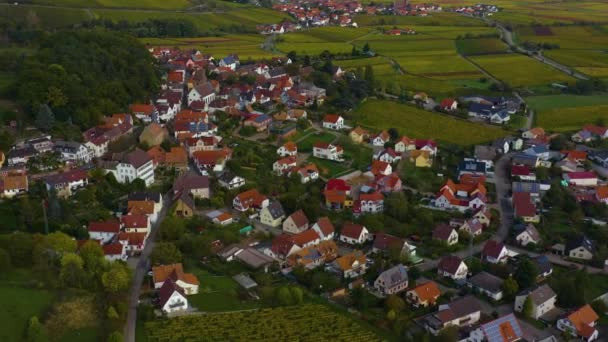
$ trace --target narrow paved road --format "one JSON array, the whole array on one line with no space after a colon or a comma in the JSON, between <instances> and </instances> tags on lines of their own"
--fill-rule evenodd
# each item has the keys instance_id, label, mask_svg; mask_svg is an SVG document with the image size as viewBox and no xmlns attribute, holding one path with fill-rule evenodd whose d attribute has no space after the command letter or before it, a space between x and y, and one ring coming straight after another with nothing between
<instances>
[{"instance_id":1,"label":"narrow paved road","mask_svg":"<svg viewBox=\"0 0 608 342\"><path fill-rule=\"evenodd\" d=\"M542 55L537 54L525 49L519 45L514 42L512 32L506 29L501 23L493 22L499 30L502 38L504 42L508 44L514 51L522 53L528 55L533 58L573 77L582 80L588 80L589 78L585 75L580 73L569 67L559 63ZM486 22L491 23L488 19Z\"/></svg>"},{"instance_id":2,"label":"narrow paved road","mask_svg":"<svg viewBox=\"0 0 608 342\"><path fill-rule=\"evenodd\" d=\"M496 208L499 212L501 221L498 229L491 239L499 241L504 241L507 237L510 229L513 224L513 210L511 202L507 196L508 191L510 187L508 169L512 155L511 153L502 156L495 164L495 175L496 199L497 203ZM464 249L453 254L462 259L465 259L482 251L485 241L470 248ZM425 271L431 270L437 267L440 259L432 259L424 262L417 266L420 270Z\"/></svg>"},{"instance_id":3,"label":"narrow paved road","mask_svg":"<svg viewBox=\"0 0 608 342\"><path fill-rule=\"evenodd\" d=\"M151 253L154 248L156 238L161 223L167 214L168 210L171 205L172 197L172 192L167 192L163 198L163 205L156 222L152 227L152 230L146 241L146 245L139 258L134 274L133 281L129 294L129 298L127 320L124 331L124 340L127 342L135 342L135 335L137 316L137 310L141 287L144 279L150 267L149 258Z\"/></svg>"}]
</instances>

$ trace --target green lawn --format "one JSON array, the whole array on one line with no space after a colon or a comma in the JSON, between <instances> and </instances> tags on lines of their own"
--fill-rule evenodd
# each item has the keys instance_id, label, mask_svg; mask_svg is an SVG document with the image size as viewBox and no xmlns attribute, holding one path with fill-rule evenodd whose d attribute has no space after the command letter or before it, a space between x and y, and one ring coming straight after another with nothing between
<instances>
[{"instance_id":1,"label":"green lawn","mask_svg":"<svg viewBox=\"0 0 608 342\"><path fill-rule=\"evenodd\" d=\"M29 319L33 316L38 316L42 320L41 315L49 308L54 296L51 292L41 289L27 288L20 285L31 278L31 273L27 272L16 271L4 276L0 283L0 322L2 322L2 329L0 329L0 341L23 341L23 335L26 329Z\"/></svg>"},{"instance_id":2,"label":"green lawn","mask_svg":"<svg viewBox=\"0 0 608 342\"><path fill-rule=\"evenodd\" d=\"M242 310L251 309L260 307L260 303L253 301L242 301L238 298L237 291L240 287L230 276L217 276L196 268L193 272L198 278L200 282L199 290L199 294L188 297L190 304L201 311L212 312L216 312Z\"/></svg>"},{"instance_id":3,"label":"green lawn","mask_svg":"<svg viewBox=\"0 0 608 342\"><path fill-rule=\"evenodd\" d=\"M392 128L397 128L399 133L418 138L432 138L442 142L464 145L471 145L494 140L499 137L507 136L510 132L494 126L473 123L465 120L456 119L442 114L426 111L413 106L390 101L376 100L368 100L354 111L356 123L371 128L378 130Z\"/></svg>"},{"instance_id":4,"label":"green lawn","mask_svg":"<svg viewBox=\"0 0 608 342\"><path fill-rule=\"evenodd\" d=\"M300 152L312 152L313 145L318 142L324 142L328 143L332 142L336 139L335 135L327 132L323 132L319 133L316 133L309 135L305 138L297 143L299 153Z\"/></svg>"},{"instance_id":5,"label":"green lawn","mask_svg":"<svg viewBox=\"0 0 608 342\"><path fill-rule=\"evenodd\" d=\"M345 174L348 169L345 162L341 163L333 161L311 157L308 161L316 164L319 170L321 176L329 178ZM371 157L370 160L371 163Z\"/></svg>"}]
</instances>

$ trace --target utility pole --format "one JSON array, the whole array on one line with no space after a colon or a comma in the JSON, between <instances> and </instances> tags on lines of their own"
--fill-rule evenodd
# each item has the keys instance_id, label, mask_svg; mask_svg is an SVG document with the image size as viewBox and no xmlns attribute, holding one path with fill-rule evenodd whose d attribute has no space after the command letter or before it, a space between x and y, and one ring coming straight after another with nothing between
<instances>
[{"instance_id":1,"label":"utility pole","mask_svg":"<svg viewBox=\"0 0 608 342\"><path fill-rule=\"evenodd\" d=\"M45 226L45 234L49 234L48 218L47 217L46 204L44 198L41 202L42 207L43 211L43 214Z\"/></svg>"}]
</instances>

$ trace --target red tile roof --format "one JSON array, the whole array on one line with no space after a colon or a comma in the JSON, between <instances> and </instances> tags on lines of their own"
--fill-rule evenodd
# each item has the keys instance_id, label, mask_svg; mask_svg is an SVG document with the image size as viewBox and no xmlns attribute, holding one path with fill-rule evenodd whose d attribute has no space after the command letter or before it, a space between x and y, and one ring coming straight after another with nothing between
<instances>
[{"instance_id":1,"label":"red tile roof","mask_svg":"<svg viewBox=\"0 0 608 342\"><path fill-rule=\"evenodd\" d=\"M103 232L114 233L118 234L120 230L120 225L118 221L106 221L104 222L93 222L89 223L88 230L90 232Z\"/></svg>"}]
</instances>

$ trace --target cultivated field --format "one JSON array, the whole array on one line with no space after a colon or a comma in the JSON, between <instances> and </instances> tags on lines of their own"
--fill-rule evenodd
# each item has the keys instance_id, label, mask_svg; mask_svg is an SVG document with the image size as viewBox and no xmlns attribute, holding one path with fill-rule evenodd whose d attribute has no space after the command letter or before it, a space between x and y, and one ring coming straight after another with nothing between
<instances>
[{"instance_id":1,"label":"cultivated field","mask_svg":"<svg viewBox=\"0 0 608 342\"><path fill-rule=\"evenodd\" d=\"M548 57L555 60L560 63L574 68L580 72L595 77L608 77L608 53L606 49L608 46L608 26L602 26L594 25L592 26L570 26L566 27L554 26L547 26L531 28L524 28L517 30L518 39L523 42L547 43L559 45L559 49L546 50L544 54Z\"/></svg>"},{"instance_id":2,"label":"cultivated field","mask_svg":"<svg viewBox=\"0 0 608 342\"><path fill-rule=\"evenodd\" d=\"M474 55L478 55L495 54L504 53L508 50L508 46L503 42L496 38L481 38L479 39L460 39L455 41L456 46L457 50L460 54L470 56Z\"/></svg>"},{"instance_id":3,"label":"cultivated field","mask_svg":"<svg viewBox=\"0 0 608 342\"><path fill-rule=\"evenodd\" d=\"M509 132L498 127L479 124L450 117L442 114L430 112L412 106L389 101L375 100L368 100L354 111L354 120L358 124L376 130L395 128L402 134L418 138L432 138L442 142L463 145L471 145L491 141L499 137L506 136Z\"/></svg>"},{"instance_id":4,"label":"cultivated field","mask_svg":"<svg viewBox=\"0 0 608 342\"><path fill-rule=\"evenodd\" d=\"M264 38L260 35L229 35L218 37L188 38L144 38L140 40L148 46L178 47L183 50L190 49L195 49L199 50L204 54L208 54L218 58L222 58L232 53L236 53L242 60L246 60L250 58L254 60L268 58L277 55L260 48Z\"/></svg>"},{"instance_id":5,"label":"cultivated field","mask_svg":"<svg viewBox=\"0 0 608 342\"><path fill-rule=\"evenodd\" d=\"M373 341L380 340L374 333L366 329L356 321L339 314L322 305L301 305L271 309L263 309L255 311L189 316L151 322L145 325L148 332L148 340L152 342L158 341L169 342L202 340L209 341L266 341L270 340L301 341Z\"/></svg>"},{"instance_id":6,"label":"cultivated field","mask_svg":"<svg viewBox=\"0 0 608 342\"><path fill-rule=\"evenodd\" d=\"M593 124L599 119L607 119L606 113L608 113L608 105L596 105L594 106L586 106L563 108L555 109L539 112L537 121L538 125L551 131L574 131L579 129L586 124Z\"/></svg>"},{"instance_id":7,"label":"cultivated field","mask_svg":"<svg viewBox=\"0 0 608 342\"><path fill-rule=\"evenodd\" d=\"M595 123L600 118L606 119L608 111L608 96L604 95L588 96L562 95L555 95L551 96L540 96L530 97L525 100L529 106L537 111L537 121L538 125L552 131L572 131L580 129L583 125Z\"/></svg>"},{"instance_id":8,"label":"cultivated field","mask_svg":"<svg viewBox=\"0 0 608 342\"><path fill-rule=\"evenodd\" d=\"M157 0L90 0L86 1L80 0L31 0L30 3L45 5L80 7L97 7L120 8L158 9L182 9L193 6L191 2L187 0L173 0L169 1Z\"/></svg>"},{"instance_id":9,"label":"cultivated field","mask_svg":"<svg viewBox=\"0 0 608 342\"><path fill-rule=\"evenodd\" d=\"M493 55L470 57L474 62L498 79L514 87L536 86L549 84L555 82L570 82L574 80L567 75L529 57L517 54L505 54L501 55Z\"/></svg>"}]
</instances>

